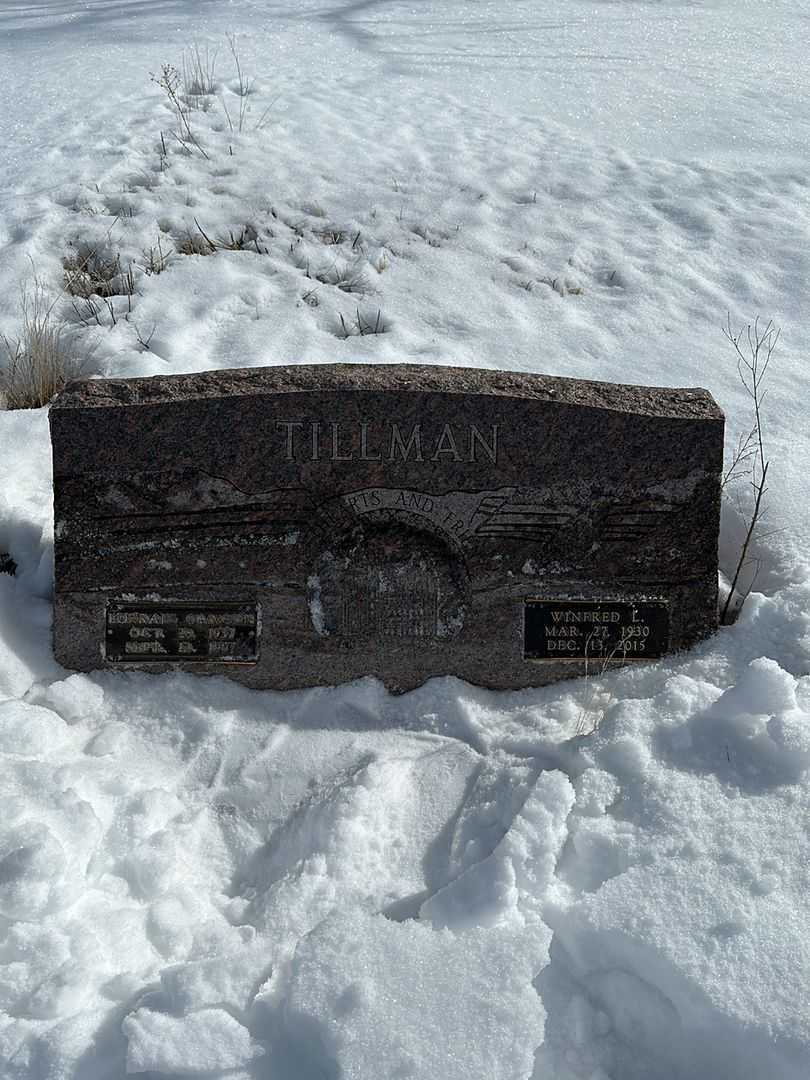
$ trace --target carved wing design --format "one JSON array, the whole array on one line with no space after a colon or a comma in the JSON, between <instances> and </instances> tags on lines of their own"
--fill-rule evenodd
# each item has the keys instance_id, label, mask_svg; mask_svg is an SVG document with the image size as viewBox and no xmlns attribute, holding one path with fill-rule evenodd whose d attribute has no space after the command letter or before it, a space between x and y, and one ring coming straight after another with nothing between
<instances>
[{"instance_id":1,"label":"carved wing design","mask_svg":"<svg viewBox=\"0 0 810 1080\"><path fill-rule=\"evenodd\" d=\"M93 518L94 525L109 534L142 534L195 532L212 528L253 529L281 522L309 522L314 511L312 495L304 489L275 490L248 494L228 480L203 474L164 474L158 478L151 474L141 475L136 474L125 480L118 480L96 496L97 511Z\"/></svg>"},{"instance_id":2,"label":"carved wing design","mask_svg":"<svg viewBox=\"0 0 810 1080\"><path fill-rule=\"evenodd\" d=\"M574 518L571 512L554 510L529 502L521 502L519 498L497 495L490 495L482 499L476 512L485 518L475 529L475 533L480 536L529 540L546 538L570 522Z\"/></svg>"},{"instance_id":3,"label":"carved wing design","mask_svg":"<svg viewBox=\"0 0 810 1080\"><path fill-rule=\"evenodd\" d=\"M644 540L660 527L665 524L675 510L671 505L662 503L642 502L636 503L616 504L609 508L603 518L598 532L599 538L606 541L629 542L639 542Z\"/></svg>"}]
</instances>

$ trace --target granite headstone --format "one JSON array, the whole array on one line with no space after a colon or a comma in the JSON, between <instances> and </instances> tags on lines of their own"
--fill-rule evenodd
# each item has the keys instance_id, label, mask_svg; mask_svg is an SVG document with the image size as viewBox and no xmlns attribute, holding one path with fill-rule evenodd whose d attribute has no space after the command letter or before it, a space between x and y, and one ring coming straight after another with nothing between
<instances>
[{"instance_id":1,"label":"granite headstone","mask_svg":"<svg viewBox=\"0 0 810 1080\"><path fill-rule=\"evenodd\" d=\"M493 689L537 685L609 665L651 659L700 641L717 626L717 555L724 420L707 391L629 386L487 370L405 365L308 365L248 369L128 380L94 380L72 383L51 407L55 502L55 653L67 668L221 673L253 687L294 688L375 676L396 692L448 673Z\"/></svg>"}]
</instances>

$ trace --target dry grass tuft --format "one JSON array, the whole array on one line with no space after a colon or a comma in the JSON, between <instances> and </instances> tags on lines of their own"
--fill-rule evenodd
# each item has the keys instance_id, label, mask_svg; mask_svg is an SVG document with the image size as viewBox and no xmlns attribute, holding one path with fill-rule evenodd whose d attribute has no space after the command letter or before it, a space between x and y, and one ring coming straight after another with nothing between
<instances>
[{"instance_id":1,"label":"dry grass tuft","mask_svg":"<svg viewBox=\"0 0 810 1080\"><path fill-rule=\"evenodd\" d=\"M130 297L134 292L134 278L131 266L122 270L119 253L108 254L87 245L81 245L63 259L63 278L65 290L72 296L87 299L95 295L104 298L121 295Z\"/></svg>"},{"instance_id":2,"label":"dry grass tuft","mask_svg":"<svg viewBox=\"0 0 810 1080\"><path fill-rule=\"evenodd\" d=\"M339 316L339 326L336 332L337 336L344 339L352 337L384 334L389 332L390 328L383 318L380 308L376 310L376 314L372 311L361 312L357 307L355 317L348 322L341 313Z\"/></svg>"},{"instance_id":3,"label":"dry grass tuft","mask_svg":"<svg viewBox=\"0 0 810 1080\"><path fill-rule=\"evenodd\" d=\"M324 245L331 246L335 246L343 244L347 238L347 232L342 229L334 227L327 227L322 229L315 229L314 234Z\"/></svg>"},{"instance_id":4,"label":"dry grass tuft","mask_svg":"<svg viewBox=\"0 0 810 1080\"><path fill-rule=\"evenodd\" d=\"M162 238L158 236L156 245L152 245L142 250L143 260L144 260L140 267L147 276L158 275L166 270L171 261L174 251L164 249L162 245Z\"/></svg>"},{"instance_id":5,"label":"dry grass tuft","mask_svg":"<svg viewBox=\"0 0 810 1080\"><path fill-rule=\"evenodd\" d=\"M212 255L216 250L216 246L200 233L189 230L179 236L175 241L175 248L179 255Z\"/></svg>"},{"instance_id":6,"label":"dry grass tuft","mask_svg":"<svg viewBox=\"0 0 810 1080\"><path fill-rule=\"evenodd\" d=\"M310 271L309 275L323 284L331 285L346 293L364 295L375 292L366 274L364 260L358 259L350 263L339 260L332 264L321 267L314 271Z\"/></svg>"},{"instance_id":7,"label":"dry grass tuft","mask_svg":"<svg viewBox=\"0 0 810 1080\"><path fill-rule=\"evenodd\" d=\"M85 366L71 351L68 327L53 314L56 301L49 303L42 283L35 278L33 284L23 289L21 301L22 315L22 331L19 338L0 337L0 398L6 409L38 408L48 404L70 379L81 375Z\"/></svg>"},{"instance_id":8,"label":"dry grass tuft","mask_svg":"<svg viewBox=\"0 0 810 1080\"><path fill-rule=\"evenodd\" d=\"M177 253L185 255L210 255L219 250L238 251L251 250L259 254L267 254L266 250L259 243L257 231L252 225L245 225L235 231L230 229L226 235L211 237L194 218L196 231L188 230L175 241Z\"/></svg>"},{"instance_id":9,"label":"dry grass tuft","mask_svg":"<svg viewBox=\"0 0 810 1080\"><path fill-rule=\"evenodd\" d=\"M215 94L217 88L216 69L217 50L210 51L207 45L202 49L195 43L183 53L181 83L185 100L189 107L206 110L209 104L206 99Z\"/></svg>"}]
</instances>

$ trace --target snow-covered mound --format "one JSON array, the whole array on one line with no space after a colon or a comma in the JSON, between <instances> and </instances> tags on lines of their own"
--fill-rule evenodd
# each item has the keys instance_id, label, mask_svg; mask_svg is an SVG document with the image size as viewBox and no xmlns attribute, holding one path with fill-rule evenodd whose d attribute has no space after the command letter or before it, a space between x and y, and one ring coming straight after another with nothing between
<instances>
[{"instance_id":1,"label":"snow-covered mound","mask_svg":"<svg viewBox=\"0 0 810 1080\"><path fill-rule=\"evenodd\" d=\"M251 692L219 678L67 673L57 668L50 653L48 583L48 453L43 411L0 414L1 451L16 462L16 482L4 493L3 516L20 572L0 577L0 751L3 781L0 815L0 1037L6 1077L114 1078L129 1073L296 1078L486 1076L496 1078L804 1077L810 1060L807 828L810 754L810 582L751 596L738 623L686 656L541 690L496 695L447 678L394 698L373 681L296 693Z\"/></svg>"},{"instance_id":2,"label":"snow-covered mound","mask_svg":"<svg viewBox=\"0 0 810 1080\"><path fill-rule=\"evenodd\" d=\"M114 1080L128 1074L280 1080L677 1080L799 1080L810 1073L810 859L810 591L807 404L808 169L807 22L800 5L747 3L460 3L169 0L0 3L0 69L6 75L0 125L0 332L20 335L19 290L41 281L73 354L104 375L141 375L253 364L353 360L479 364L631 382L708 386L728 413L729 448L750 423L750 405L719 327L761 314L782 326L765 409L770 484L767 525L753 550L760 574L738 622L688 654L535 691L493 694L447 677L395 698L372 681L281 695L185 675L73 674L55 665L50 646L53 529L47 410L0 412L0 550L14 556L17 575L0 574L0 1079ZM194 94L185 129L157 76L195 41L218 51L209 94ZM720 549L729 573L744 521L729 498ZM110 295L82 295L82 262L90 252ZM224 35L233 30L244 78L257 78L245 95Z\"/></svg>"}]
</instances>

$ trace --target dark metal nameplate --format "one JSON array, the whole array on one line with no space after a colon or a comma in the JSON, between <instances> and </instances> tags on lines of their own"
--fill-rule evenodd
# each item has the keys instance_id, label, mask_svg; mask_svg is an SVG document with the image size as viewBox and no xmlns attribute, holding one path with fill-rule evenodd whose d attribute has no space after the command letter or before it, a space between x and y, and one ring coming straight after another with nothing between
<instances>
[{"instance_id":1,"label":"dark metal nameplate","mask_svg":"<svg viewBox=\"0 0 810 1080\"><path fill-rule=\"evenodd\" d=\"M226 662L249 663L258 660L259 612L257 604L228 602L196 602L168 601L120 602L108 603L106 619L106 659L111 662Z\"/></svg>"},{"instance_id":2,"label":"dark metal nameplate","mask_svg":"<svg viewBox=\"0 0 810 1080\"><path fill-rule=\"evenodd\" d=\"M531 660L597 660L603 662L651 659L661 657L669 648L669 613L666 603L653 601L594 601L526 599L524 616L524 658Z\"/></svg>"}]
</instances>

